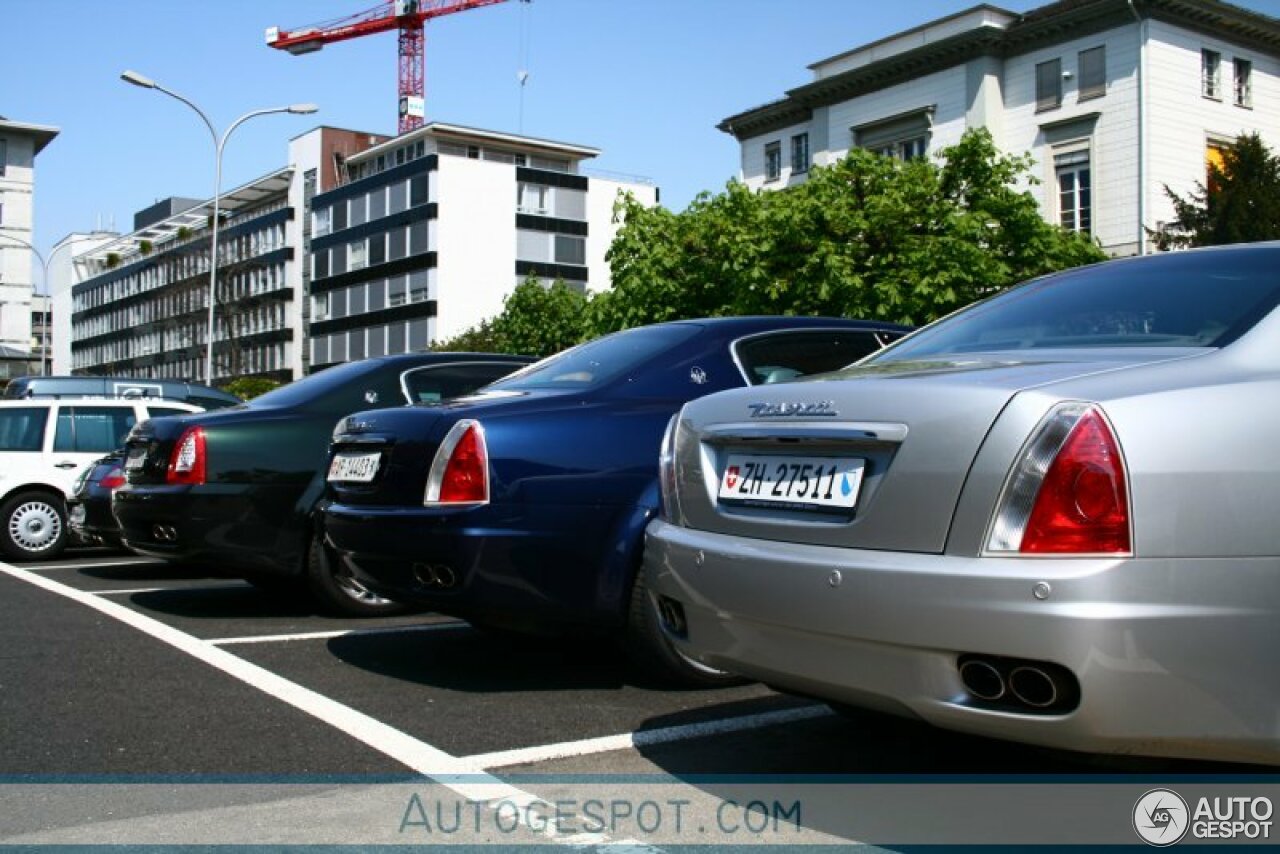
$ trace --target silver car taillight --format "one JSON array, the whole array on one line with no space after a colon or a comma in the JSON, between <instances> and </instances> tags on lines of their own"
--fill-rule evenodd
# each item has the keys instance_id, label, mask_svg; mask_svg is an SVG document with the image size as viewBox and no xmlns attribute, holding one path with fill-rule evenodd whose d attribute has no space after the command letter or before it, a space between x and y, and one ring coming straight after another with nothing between
<instances>
[{"instance_id":1,"label":"silver car taillight","mask_svg":"<svg viewBox=\"0 0 1280 854\"><path fill-rule=\"evenodd\" d=\"M1017 458L1004 485L986 542L987 554L1056 555L1125 555L1133 553L1127 472L1113 429L1099 406L1083 402L1065 402L1055 407L1039 424Z\"/></svg>"},{"instance_id":2,"label":"silver car taillight","mask_svg":"<svg viewBox=\"0 0 1280 854\"><path fill-rule=\"evenodd\" d=\"M681 517L677 488L676 439L679 423L679 412L669 421L660 446L659 459L660 491L661 495L660 516L664 521L678 524Z\"/></svg>"}]
</instances>

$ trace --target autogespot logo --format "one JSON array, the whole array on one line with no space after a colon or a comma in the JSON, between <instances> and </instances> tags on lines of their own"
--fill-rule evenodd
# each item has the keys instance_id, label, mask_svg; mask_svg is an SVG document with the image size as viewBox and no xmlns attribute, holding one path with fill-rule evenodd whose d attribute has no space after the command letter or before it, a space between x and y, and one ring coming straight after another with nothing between
<instances>
[{"instance_id":1,"label":"autogespot logo","mask_svg":"<svg viewBox=\"0 0 1280 854\"><path fill-rule=\"evenodd\" d=\"M1143 841L1151 845L1161 847L1172 845L1180 841L1187 832L1190 818L1186 802L1176 793L1167 789L1154 789L1144 794L1136 803L1133 812L1133 825L1136 832Z\"/></svg>"}]
</instances>

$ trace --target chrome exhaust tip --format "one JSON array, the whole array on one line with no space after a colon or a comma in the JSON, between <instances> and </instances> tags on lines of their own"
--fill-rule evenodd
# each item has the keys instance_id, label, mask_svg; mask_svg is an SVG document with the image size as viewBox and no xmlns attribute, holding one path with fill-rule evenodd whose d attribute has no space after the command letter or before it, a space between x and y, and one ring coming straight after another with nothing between
<instances>
[{"instance_id":1,"label":"chrome exhaust tip","mask_svg":"<svg viewBox=\"0 0 1280 854\"><path fill-rule=\"evenodd\" d=\"M1033 708L1042 709L1054 705L1060 696L1057 684L1053 677L1043 669L1033 666L1020 666L1013 669L1009 677L1009 687L1014 697L1024 704Z\"/></svg>"},{"instance_id":2,"label":"chrome exhaust tip","mask_svg":"<svg viewBox=\"0 0 1280 854\"><path fill-rule=\"evenodd\" d=\"M414 578L421 586L436 589L449 589L457 584L457 576L450 566L440 564L415 563L411 570Z\"/></svg>"},{"instance_id":3,"label":"chrome exhaust tip","mask_svg":"<svg viewBox=\"0 0 1280 854\"><path fill-rule=\"evenodd\" d=\"M959 671L964 686L973 696L985 701L995 701L1004 697L1007 689L1004 677L1000 670L988 661L977 659L968 659L960 664Z\"/></svg>"}]
</instances>

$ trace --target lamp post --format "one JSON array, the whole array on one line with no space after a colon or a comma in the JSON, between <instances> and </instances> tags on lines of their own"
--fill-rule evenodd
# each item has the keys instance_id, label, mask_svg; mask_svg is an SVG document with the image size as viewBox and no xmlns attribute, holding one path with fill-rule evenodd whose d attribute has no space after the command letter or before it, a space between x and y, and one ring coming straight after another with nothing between
<instances>
[{"instance_id":1,"label":"lamp post","mask_svg":"<svg viewBox=\"0 0 1280 854\"><path fill-rule=\"evenodd\" d=\"M315 104L307 103L251 111L239 117L219 136L213 124L204 111L187 98L132 70L126 70L119 76L126 82L142 88L155 89L180 101L197 113L209 131L215 147L215 176L211 230L209 299L207 325L205 369L205 381L208 385L213 386L213 354L215 321L222 158L225 145L232 132L243 123L257 116L278 113L286 113L302 115L314 113L319 109Z\"/></svg>"},{"instance_id":2,"label":"lamp post","mask_svg":"<svg viewBox=\"0 0 1280 854\"><path fill-rule=\"evenodd\" d=\"M20 238L0 233L0 239L13 241L27 248L40 260L42 269L42 282L44 286L46 298L49 302L49 315L52 316L52 291L49 279L49 267L52 261L61 250L82 242L97 239L93 237L83 237L64 241L53 248L47 259L34 245ZM46 376L51 374L52 330L51 326L46 329L46 342L44 346L43 369Z\"/></svg>"}]
</instances>

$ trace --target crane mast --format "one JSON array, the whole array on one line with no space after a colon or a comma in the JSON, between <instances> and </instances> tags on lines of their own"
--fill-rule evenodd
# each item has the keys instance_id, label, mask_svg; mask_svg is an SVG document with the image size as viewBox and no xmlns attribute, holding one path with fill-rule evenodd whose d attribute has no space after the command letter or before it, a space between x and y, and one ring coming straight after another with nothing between
<instances>
[{"instance_id":1,"label":"crane mast","mask_svg":"<svg viewBox=\"0 0 1280 854\"><path fill-rule=\"evenodd\" d=\"M350 16L323 23L291 30L272 27L266 30L266 41L269 46L297 55L318 51L328 44L394 29L398 30L398 102L399 133L403 134L422 126L425 115L425 38L423 26L430 19L468 10L502 3L508 0L386 0L377 6Z\"/></svg>"}]
</instances>

